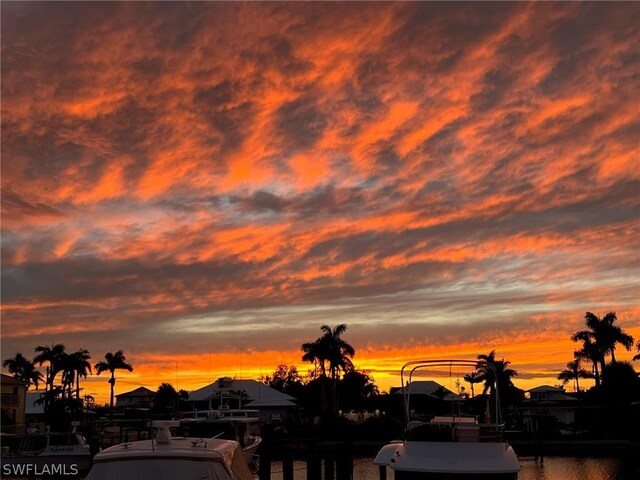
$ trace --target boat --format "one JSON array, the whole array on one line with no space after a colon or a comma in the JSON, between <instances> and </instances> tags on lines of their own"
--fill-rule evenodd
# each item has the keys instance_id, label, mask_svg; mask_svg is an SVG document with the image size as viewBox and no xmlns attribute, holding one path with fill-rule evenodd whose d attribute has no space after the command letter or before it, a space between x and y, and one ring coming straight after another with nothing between
<instances>
[{"instance_id":1,"label":"boat","mask_svg":"<svg viewBox=\"0 0 640 480\"><path fill-rule=\"evenodd\" d=\"M4 433L0 434L0 455L2 476L61 475L76 475L80 472L89 470L91 463L91 454L89 445L83 435L75 430L75 425L71 432L28 432L24 434L14 434Z\"/></svg>"},{"instance_id":2,"label":"boat","mask_svg":"<svg viewBox=\"0 0 640 480\"><path fill-rule=\"evenodd\" d=\"M155 438L122 444L107 448L94 457L92 468L85 480L138 480L143 479L166 480L256 480L246 462L238 443L234 441L212 438L172 437L170 429L179 427L179 421L154 421L152 425L157 431Z\"/></svg>"},{"instance_id":3,"label":"boat","mask_svg":"<svg viewBox=\"0 0 640 480\"><path fill-rule=\"evenodd\" d=\"M213 398L209 398L209 409L190 412L188 417L182 419L180 423L182 431L185 435L204 436L233 440L239 443L247 461L251 462L255 457L258 448L262 441L259 431L259 410L242 408L241 397L236 395L221 395L215 399L219 401L218 408L213 408ZM231 408L231 400L237 400L237 408Z\"/></svg>"},{"instance_id":4,"label":"boat","mask_svg":"<svg viewBox=\"0 0 640 480\"><path fill-rule=\"evenodd\" d=\"M476 417L464 416L460 414L448 416L433 416L428 422L414 419L414 412L410 409L412 376L416 371L431 368L448 368L450 372L453 367L475 368L478 361L466 360L420 360L406 363L401 370L402 391L407 422L404 439L394 441L382 447L373 461L378 466L381 480L386 478L387 468L392 468L395 480L431 479L436 480L516 480L520 469L518 459L513 449L503 438L504 426L500 419L499 396L495 395L494 419L488 409L482 424ZM405 386L405 372L408 372L408 382Z\"/></svg>"}]
</instances>

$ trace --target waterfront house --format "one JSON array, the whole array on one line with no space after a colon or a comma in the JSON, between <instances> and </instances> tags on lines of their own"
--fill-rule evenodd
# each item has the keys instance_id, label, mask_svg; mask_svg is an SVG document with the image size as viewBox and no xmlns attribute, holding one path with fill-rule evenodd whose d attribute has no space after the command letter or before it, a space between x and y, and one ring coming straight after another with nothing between
<instances>
[{"instance_id":1,"label":"waterfront house","mask_svg":"<svg viewBox=\"0 0 640 480\"><path fill-rule=\"evenodd\" d=\"M564 388L546 385L542 385L526 391L526 397L520 407L521 412L526 427L530 430L534 429L532 419L543 417L553 417L561 424L568 425L575 422L575 412L578 406L579 402L575 397L566 395Z\"/></svg>"},{"instance_id":2,"label":"waterfront house","mask_svg":"<svg viewBox=\"0 0 640 480\"><path fill-rule=\"evenodd\" d=\"M426 381L412 381L405 386L405 393L409 391L411 395L424 395L439 399L446 401L457 401L462 400L462 397L456 394L442 385L434 381L428 380ZM390 391L391 394L402 394L402 387L392 387Z\"/></svg>"},{"instance_id":3,"label":"waterfront house","mask_svg":"<svg viewBox=\"0 0 640 480\"><path fill-rule=\"evenodd\" d=\"M403 393L410 395L410 407L412 417L419 418L445 414L450 412L452 403L463 400L461 396L456 394L442 385L432 380L408 382ZM390 390L390 397L402 397L403 391L401 387L392 387Z\"/></svg>"},{"instance_id":4,"label":"waterfront house","mask_svg":"<svg viewBox=\"0 0 640 480\"><path fill-rule=\"evenodd\" d=\"M156 392L143 386L134 389L134 390L116 395L116 405L118 409L122 410L128 407L145 408L149 408L156 396Z\"/></svg>"},{"instance_id":5,"label":"waterfront house","mask_svg":"<svg viewBox=\"0 0 640 480\"><path fill-rule=\"evenodd\" d=\"M22 381L10 376L1 373L0 383L1 391L0 404L3 414L3 424L12 424L21 425L25 423L25 411L27 386Z\"/></svg>"},{"instance_id":6,"label":"waterfront house","mask_svg":"<svg viewBox=\"0 0 640 480\"><path fill-rule=\"evenodd\" d=\"M190 392L188 401L194 409L203 410L211 408L220 408L220 402L216 399L224 397L236 397L236 401L229 401L226 405L230 408L239 408L257 410L261 422L268 422L274 419L283 419L291 415L296 408L295 398L255 380L235 379L226 377L194 391Z\"/></svg>"}]
</instances>

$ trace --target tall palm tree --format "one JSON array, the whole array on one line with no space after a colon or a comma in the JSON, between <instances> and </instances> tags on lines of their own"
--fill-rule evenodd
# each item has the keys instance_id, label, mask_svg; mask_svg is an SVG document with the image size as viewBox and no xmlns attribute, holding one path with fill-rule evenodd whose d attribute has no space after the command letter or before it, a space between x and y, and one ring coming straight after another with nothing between
<instances>
[{"instance_id":1,"label":"tall palm tree","mask_svg":"<svg viewBox=\"0 0 640 480\"><path fill-rule=\"evenodd\" d=\"M332 330L329 326L324 325L320 328L325 334L319 339L325 346L328 353L328 359L331 376L334 382L341 369L344 372L353 370L353 364L351 360L355 354L355 350L352 345L343 340L341 336L348 328L346 324L340 324Z\"/></svg>"},{"instance_id":2,"label":"tall palm tree","mask_svg":"<svg viewBox=\"0 0 640 480\"><path fill-rule=\"evenodd\" d=\"M72 391L75 380L75 372L73 368L71 355L65 352L61 356L59 360L60 369L62 373L61 383L62 391L62 397L66 396L68 398L72 398Z\"/></svg>"},{"instance_id":3,"label":"tall palm tree","mask_svg":"<svg viewBox=\"0 0 640 480\"><path fill-rule=\"evenodd\" d=\"M616 312L608 312L600 321L602 341L604 343L604 347L610 352L612 362L616 363L615 352L616 344L622 345L627 351L631 351L634 341L633 337L627 333L619 326L614 324L617 319ZM590 316L598 320L597 316L588 312L586 316Z\"/></svg>"},{"instance_id":4,"label":"tall palm tree","mask_svg":"<svg viewBox=\"0 0 640 480\"><path fill-rule=\"evenodd\" d=\"M566 363L566 369L559 373L558 378L559 380L563 380L563 384L565 384L574 379L574 386L576 392L580 392L579 383L579 378L592 378L595 376L593 374L581 368L581 358L577 357L573 361Z\"/></svg>"},{"instance_id":5,"label":"tall palm tree","mask_svg":"<svg viewBox=\"0 0 640 480\"><path fill-rule=\"evenodd\" d=\"M512 363L504 359L496 360L495 355L495 350L493 350L487 355L482 354L477 357L479 361L476 365L476 369L478 373L478 382L484 382L483 394L489 392L490 396L495 396L497 387L498 393L498 399L501 404L506 402L502 401L507 398L508 389L513 386L512 378L518 375L517 371L507 367Z\"/></svg>"},{"instance_id":6,"label":"tall palm tree","mask_svg":"<svg viewBox=\"0 0 640 480\"><path fill-rule=\"evenodd\" d=\"M597 346L600 352L598 360L600 364L600 372L604 371L607 355L611 355L611 362L616 363L615 352L616 344L620 344L630 352L634 340L632 336L628 334L620 327L614 324L617 319L615 312L608 312L605 316L601 318L590 312L585 313L585 324L588 329L576 332L572 337L573 341L580 341L584 342L588 339Z\"/></svg>"},{"instance_id":7,"label":"tall palm tree","mask_svg":"<svg viewBox=\"0 0 640 480\"><path fill-rule=\"evenodd\" d=\"M4 360L3 364L14 377L20 380L27 385L27 389L33 384L37 390L40 382L43 381L43 376L41 372L36 369L34 363L28 360L19 352L12 358L8 358Z\"/></svg>"},{"instance_id":8,"label":"tall palm tree","mask_svg":"<svg viewBox=\"0 0 640 480\"><path fill-rule=\"evenodd\" d=\"M582 341L582 348L578 350L574 351L574 357L591 362L592 366L592 371L594 375L596 388L600 386L600 368L599 366L602 362L604 355L600 346L594 342L590 336L577 337L575 333L571 338L575 341Z\"/></svg>"},{"instance_id":9,"label":"tall palm tree","mask_svg":"<svg viewBox=\"0 0 640 480\"><path fill-rule=\"evenodd\" d=\"M119 369L123 369L130 372L133 371L132 365L126 362L126 358L122 350L120 350L115 353L109 352L105 354L105 361L100 361L95 364L96 373L99 375L104 371L108 371L112 374L108 381L110 384L110 416L112 417L113 413L114 395L114 389L116 381L115 375L115 371Z\"/></svg>"},{"instance_id":10,"label":"tall palm tree","mask_svg":"<svg viewBox=\"0 0 640 480\"><path fill-rule=\"evenodd\" d=\"M91 363L89 361L91 358L89 351L85 349L79 349L78 351L74 352L69 355L69 361L68 365L72 375L75 375L76 395L76 399L80 400L80 379L81 375L85 380L88 374L93 372L92 371Z\"/></svg>"},{"instance_id":11,"label":"tall palm tree","mask_svg":"<svg viewBox=\"0 0 640 480\"><path fill-rule=\"evenodd\" d=\"M326 377L326 373L325 362L328 356L328 351L326 351L326 345L321 343L319 338L316 341L303 343L300 348L304 353L301 360L314 364L314 371L318 372L316 368L320 367L320 374L322 377Z\"/></svg>"},{"instance_id":12,"label":"tall palm tree","mask_svg":"<svg viewBox=\"0 0 640 480\"><path fill-rule=\"evenodd\" d=\"M482 381L479 377L479 373L474 371L475 372L471 372L468 374L464 375L463 379L470 384L472 395L472 399L475 395L474 388L474 384L479 383Z\"/></svg>"},{"instance_id":13,"label":"tall palm tree","mask_svg":"<svg viewBox=\"0 0 640 480\"><path fill-rule=\"evenodd\" d=\"M329 326L324 325L320 328L325 334L319 339L328 353L327 359L331 376L331 399L332 413L337 413L338 395L337 383L340 370L344 372L353 371L354 368L351 359L355 354L355 348L341 338L342 334L347 330L347 324L340 324L332 330Z\"/></svg>"},{"instance_id":14,"label":"tall palm tree","mask_svg":"<svg viewBox=\"0 0 640 480\"><path fill-rule=\"evenodd\" d=\"M343 340L342 336L348 328L346 324L341 324L332 329L327 325L321 325L322 336L317 338L314 342L302 343L301 348L305 353L302 358L303 361L310 362L320 366L322 377L326 378L327 366L330 373L331 380L332 400L331 405L334 412L337 410L337 391L336 384L340 369L344 372L348 372L353 370L353 364L350 359L355 355L355 350L352 345Z\"/></svg>"},{"instance_id":15,"label":"tall palm tree","mask_svg":"<svg viewBox=\"0 0 640 480\"><path fill-rule=\"evenodd\" d=\"M46 386L45 390L52 391L56 375L62 370L62 359L64 358L65 350L65 346L61 343L50 346L37 346L34 351L38 353L34 358L33 362L41 366L47 362L46 370L45 381Z\"/></svg>"}]
</instances>

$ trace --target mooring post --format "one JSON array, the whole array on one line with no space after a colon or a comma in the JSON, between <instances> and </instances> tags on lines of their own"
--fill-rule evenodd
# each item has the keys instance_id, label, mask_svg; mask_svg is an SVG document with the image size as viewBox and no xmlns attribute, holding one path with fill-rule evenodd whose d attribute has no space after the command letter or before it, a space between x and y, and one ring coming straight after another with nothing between
<instances>
[{"instance_id":1,"label":"mooring post","mask_svg":"<svg viewBox=\"0 0 640 480\"><path fill-rule=\"evenodd\" d=\"M260 455L259 464L258 475L261 480L271 480L271 458L267 455Z\"/></svg>"},{"instance_id":2,"label":"mooring post","mask_svg":"<svg viewBox=\"0 0 640 480\"><path fill-rule=\"evenodd\" d=\"M324 457L324 480L335 480L335 466L334 455L328 452Z\"/></svg>"},{"instance_id":3,"label":"mooring post","mask_svg":"<svg viewBox=\"0 0 640 480\"><path fill-rule=\"evenodd\" d=\"M283 472L283 480L293 480L294 478L294 467L293 458L289 456L283 458L282 462Z\"/></svg>"},{"instance_id":4,"label":"mooring post","mask_svg":"<svg viewBox=\"0 0 640 480\"><path fill-rule=\"evenodd\" d=\"M346 451L337 456L336 462L336 466L337 480L352 480L353 476L353 458L350 451Z\"/></svg>"},{"instance_id":5,"label":"mooring post","mask_svg":"<svg viewBox=\"0 0 640 480\"><path fill-rule=\"evenodd\" d=\"M384 465L380 465L379 468L379 480L386 480L387 478L387 467Z\"/></svg>"},{"instance_id":6,"label":"mooring post","mask_svg":"<svg viewBox=\"0 0 640 480\"><path fill-rule=\"evenodd\" d=\"M321 457L316 454L311 454L307 460L307 480L322 480L322 466Z\"/></svg>"}]
</instances>

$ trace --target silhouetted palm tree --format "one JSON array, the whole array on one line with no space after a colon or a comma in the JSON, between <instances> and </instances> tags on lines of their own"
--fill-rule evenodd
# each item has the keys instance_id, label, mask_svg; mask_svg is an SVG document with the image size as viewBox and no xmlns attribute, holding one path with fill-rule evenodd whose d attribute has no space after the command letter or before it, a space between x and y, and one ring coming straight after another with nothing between
<instances>
[{"instance_id":1,"label":"silhouetted palm tree","mask_svg":"<svg viewBox=\"0 0 640 480\"><path fill-rule=\"evenodd\" d=\"M595 376L587 371L581 368L581 358L577 358L572 361L567 363L566 369L561 372L560 373L557 378L560 380L563 380L563 384L565 384L574 379L575 392L580 392L579 383L579 378L592 378Z\"/></svg>"},{"instance_id":2,"label":"silhouetted palm tree","mask_svg":"<svg viewBox=\"0 0 640 480\"><path fill-rule=\"evenodd\" d=\"M470 384L471 389L472 393L472 399L475 395L474 388L474 384L479 383L482 381L479 377L479 376L478 372L473 371L475 372L471 372L468 374L464 375L463 379Z\"/></svg>"},{"instance_id":3,"label":"silhouetted palm tree","mask_svg":"<svg viewBox=\"0 0 640 480\"><path fill-rule=\"evenodd\" d=\"M126 362L126 358L122 350L118 350L114 355L111 351L105 354L105 361L100 361L95 364L96 373L99 375L105 371L109 371L111 374L109 381L111 387L110 390L110 416L112 417L113 413L114 393L114 389L116 381L115 375L115 371L119 369L123 369L130 372L133 371L132 365Z\"/></svg>"},{"instance_id":4,"label":"silhouetted palm tree","mask_svg":"<svg viewBox=\"0 0 640 480\"><path fill-rule=\"evenodd\" d=\"M612 362L616 363L615 354L616 344L620 344L630 351L633 344L633 337L622 330L622 328L614 324L617 318L615 312L608 312L602 319L590 312L585 313L585 323L589 330L583 330L575 333L572 338L575 341L583 341L588 338L599 347L601 354L600 360L601 367L601 371L604 371L605 363L605 357L611 354Z\"/></svg>"},{"instance_id":5,"label":"silhouetted palm tree","mask_svg":"<svg viewBox=\"0 0 640 480\"><path fill-rule=\"evenodd\" d=\"M581 349L574 352L574 357L582 360L586 360L592 363L592 368L595 380L596 387L600 387L600 380L599 365L604 357L602 352L600 346L595 343L590 336L586 335L580 338L575 335L571 338L575 341L582 341L583 345Z\"/></svg>"},{"instance_id":6,"label":"silhouetted palm tree","mask_svg":"<svg viewBox=\"0 0 640 480\"><path fill-rule=\"evenodd\" d=\"M48 364L46 367L46 373L45 378L46 390L53 390L54 381L56 376L62 369L62 359L64 358L65 350L65 346L62 344L55 344L50 347L48 346L39 346L34 349L39 354L34 357L33 362L41 366L46 363Z\"/></svg>"},{"instance_id":7,"label":"silhouetted palm tree","mask_svg":"<svg viewBox=\"0 0 640 480\"><path fill-rule=\"evenodd\" d=\"M326 377L327 363L331 378L332 401L331 403L333 412L337 411L337 391L336 384L338 375L341 370L345 372L352 371L354 366L350 359L355 355L355 349L341 337L347 329L347 324L341 324L332 329L327 325L322 325L321 330L324 334L313 342L303 343L301 348L305 353L302 358L303 361L310 362L320 366L322 377Z\"/></svg>"},{"instance_id":8,"label":"silhouetted palm tree","mask_svg":"<svg viewBox=\"0 0 640 480\"><path fill-rule=\"evenodd\" d=\"M326 377L325 361L327 360L328 355L328 351L326 351L326 345L322 344L318 338L316 341L304 343L301 345L301 349L304 353L302 360L306 362L313 363L315 368L320 367L321 376Z\"/></svg>"},{"instance_id":9,"label":"silhouetted palm tree","mask_svg":"<svg viewBox=\"0 0 640 480\"><path fill-rule=\"evenodd\" d=\"M478 373L478 378L479 382L484 382L483 394L489 392L490 396L495 396L497 387L499 393L498 398L501 404L506 404L505 399L508 399L508 391L510 387L513 387L512 378L518 375L517 371L508 368L511 362L503 359L496 361L494 349L487 355L478 355L478 362L476 366Z\"/></svg>"},{"instance_id":10,"label":"silhouetted palm tree","mask_svg":"<svg viewBox=\"0 0 640 480\"><path fill-rule=\"evenodd\" d=\"M340 370L346 372L353 369L353 365L350 359L355 355L355 349L341 338L342 335L348 328L346 324L340 324L333 329L325 324L320 327L324 334L313 342L303 343L301 348L305 353L302 358L303 361L317 364L320 367L322 376L326 376L327 364L332 379L336 379Z\"/></svg>"},{"instance_id":11,"label":"silhouetted palm tree","mask_svg":"<svg viewBox=\"0 0 640 480\"><path fill-rule=\"evenodd\" d=\"M62 397L67 396L67 398L72 398L72 391L75 380L75 373L71 364L72 363L71 356L66 352L61 355L59 362L60 367L62 374L61 384L62 390Z\"/></svg>"},{"instance_id":12,"label":"silhouetted palm tree","mask_svg":"<svg viewBox=\"0 0 640 480\"><path fill-rule=\"evenodd\" d=\"M91 358L89 351L85 349L80 349L77 351L69 354L68 363L68 368L70 369L71 375L75 375L76 395L76 399L80 400L80 379L81 375L85 380L88 374L93 372L92 371L91 363L89 361Z\"/></svg>"},{"instance_id":13,"label":"silhouetted palm tree","mask_svg":"<svg viewBox=\"0 0 640 480\"><path fill-rule=\"evenodd\" d=\"M9 358L4 360L3 364L13 376L26 384L28 389L32 384L38 389L39 384L43 379L43 375L35 367L34 363L28 360L19 352L13 358Z\"/></svg>"},{"instance_id":14,"label":"silhouetted palm tree","mask_svg":"<svg viewBox=\"0 0 640 480\"><path fill-rule=\"evenodd\" d=\"M343 340L341 336L348 328L346 324L340 324L332 330L329 326L323 325L320 329L324 331L324 335L319 340L326 345L326 349L328 353L328 358L329 366L332 379L335 380L341 369L344 372L353 371L353 364L350 359L355 355L355 350L352 345Z\"/></svg>"}]
</instances>

